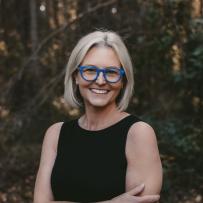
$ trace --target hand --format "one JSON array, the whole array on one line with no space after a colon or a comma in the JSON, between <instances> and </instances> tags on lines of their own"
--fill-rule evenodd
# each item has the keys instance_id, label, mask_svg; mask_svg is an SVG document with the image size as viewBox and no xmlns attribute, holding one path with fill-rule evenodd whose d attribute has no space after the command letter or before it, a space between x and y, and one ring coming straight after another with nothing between
<instances>
[{"instance_id":1,"label":"hand","mask_svg":"<svg viewBox=\"0 0 203 203\"><path fill-rule=\"evenodd\" d=\"M153 203L158 201L160 197L159 195L149 195L139 196L135 196L137 195L143 191L144 189L144 184L142 184L125 193L114 198L113 198L111 202L114 203Z\"/></svg>"}]
</instances>

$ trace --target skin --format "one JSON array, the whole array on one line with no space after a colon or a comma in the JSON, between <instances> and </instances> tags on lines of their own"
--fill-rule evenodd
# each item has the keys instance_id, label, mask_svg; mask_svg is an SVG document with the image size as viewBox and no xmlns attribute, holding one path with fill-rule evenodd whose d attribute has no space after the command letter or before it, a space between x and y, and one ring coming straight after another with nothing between
<instances>
[{"instance_id":1,"label":"skin","mask_svg":"<svg viewBox=\"0 0 203 203\"><path fill-rule=\"evenodd\" d=\"M126 148L127 167L126 176L126 192L123 194L110 200L99 203L144 203L157 202L159 198L159 194L162 186L162 168L158 150L156 136L154 131L151 126L144 122L137 122L131 126L127 135ZM116 99L123 85L122 80L115 84L111 84L105 81L101 72L96 81L91 83L82 79L79 73L75 75L75 80L79 87L80 93L84 100L85 109L85 113L79 120L79 125L83 128L90 130L99 130L107 127L129 115L128 113L118 111L116 107ZM36 180L34 195L34 203L55 203L51 189L50 182L51 171L53 167L57 152L58 137L62 123L56 123L49 128L46 133L44 139L42 149L40 164ZM86 55L81 65L94 65L98 67L108 67L112 66L117 67L121 66L120 62L115 52L110 47L93 47ZM94 93L95 89L107 90L109 92L105 94Z\"/></svg>"}]
</instances>

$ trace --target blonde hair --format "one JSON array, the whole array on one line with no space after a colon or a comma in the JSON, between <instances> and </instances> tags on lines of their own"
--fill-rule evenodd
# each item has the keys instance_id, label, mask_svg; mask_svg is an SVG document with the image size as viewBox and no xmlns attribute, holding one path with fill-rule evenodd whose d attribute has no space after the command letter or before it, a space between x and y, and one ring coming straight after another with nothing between
<instances>
[{"instance_id":1,"label":"blonde hair","mask_svg":"<svg viewBox=\"0 0 203 203\"><path fill-rule=\"evenodd\" d=\"M119 35L114 32L110 31L94 31L81 38L73 50L70 56L68 63L66 67L65 79L64 83L65 85L64 98L68 105L72 107L79 108L83 106L82 98L81 97L74 78L73 76L78 66L82 61L89 50L94 46L102 45L105 46L110 47L114 50L118 57L125 72L126 80L120 94L117 99L117 108L121 111L125 110L128 106L131 97L133 93L134 81L134 77L132 63L127 49L123 41Z\"/></svg>"}]
</instances>

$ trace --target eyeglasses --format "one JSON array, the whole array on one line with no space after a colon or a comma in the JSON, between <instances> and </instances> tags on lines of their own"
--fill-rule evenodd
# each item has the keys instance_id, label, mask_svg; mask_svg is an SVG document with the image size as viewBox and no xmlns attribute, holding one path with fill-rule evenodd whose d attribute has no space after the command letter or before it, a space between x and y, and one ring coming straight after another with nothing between
<instances>
[{"instance_id":1,"label":"eyeglasses","mask_svg":"<svg viewBox=\"0 0 203 203\"><path fill-rule=\"evenodd\" d=\"M78 67L81 77L85 80L91 82L97 80L98 77L101 71L103 74L103 76L106 81L110 83L115 83L119 81L125 74L125 70L124 72L123 68L112 67L104 68L99 68L95 66L80 66Z\"/></svg>"}]
</instances>

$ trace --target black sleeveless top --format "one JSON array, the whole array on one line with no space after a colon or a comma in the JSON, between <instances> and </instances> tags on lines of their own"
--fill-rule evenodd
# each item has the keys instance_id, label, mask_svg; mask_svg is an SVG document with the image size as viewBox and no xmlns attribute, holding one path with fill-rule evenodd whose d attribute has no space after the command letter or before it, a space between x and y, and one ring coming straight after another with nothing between
<instances>
[{"instance_id":1,"label":"black sleeveless top","mask_svg":"<svg viewBox=\"0 0 203 203\"><path fill-rule=\"evenodd\" d=\"M130 126L136 122L141 120L132 115L128 115L128 116L119 121L111 126L101 130L93 131L86 130L80 127L78 123L78 119L63 123L60 133L58 143L57 156L53 168L51 176L51 186L55 201L91 202L103 201L111 199L125 192L125 181L127 162L125 154L125 147L127 134Z\"/></svg>"}]
</instances>

